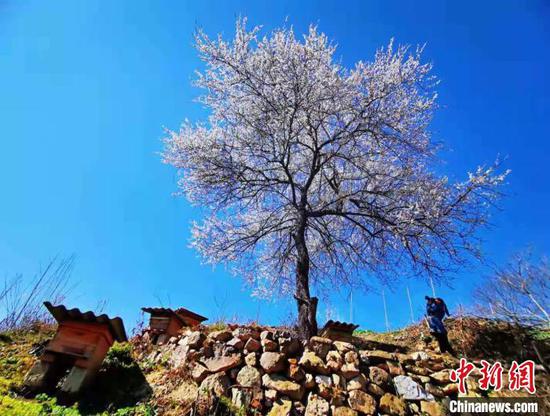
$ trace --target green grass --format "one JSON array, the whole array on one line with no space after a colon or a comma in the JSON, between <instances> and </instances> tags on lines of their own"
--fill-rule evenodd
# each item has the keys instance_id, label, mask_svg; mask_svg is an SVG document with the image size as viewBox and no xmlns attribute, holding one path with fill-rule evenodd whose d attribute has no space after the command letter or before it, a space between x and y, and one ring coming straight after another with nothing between
<instances>
[{"instance_id":1,"label":"green grass","mask_svg":"<svg viewBox=\"0 0 550 416\"><path fill-rule=\"evenodd\" d=\"M368 335L373 334L376 332L368 329L356 329L353 333L354 336Z\"/></svg>"},{"instance_id":2,"label":"green grass","mask_svg":"<svg viewBox=\"0 0 550 416\"><path fill-rule=\"evenodd\" d=\"M29 350L36 344L42 343L52 337L54 332L52 327L37 327L26 330L19 330L0 333L0 395L5 395L10 391L16 389L21 385L24 376L36 358L29 354Z\"/></svg>"},{"instance_id":3,"label":"green grass","mask_svg":"<svg viewBox=\"0 0 550 416\"><path fill-rule=\"evenodd\" d=\"M101 416L154 416L155 413L152 407L142 404L132 407L121 408L110 412L105 411L100 413L81 413L76 405L69 407L58 405L55 398L51 398L45 395L38 395L33 401L7 395L0 398L0 414L3 416L86 416L94 415Z\"/></svg>"},{"instance_id":4,"label":"green grass","mask_svg":"<svg viewBox=\"0 0 550 416\"><path fill-rule=\"evenodd\" d=\"M56 403L56 400L45 395L39 395L33 401L6 395L0 399L0 414L7 416L43 416L47 415L66 416L80 416L79 411L74 407L67 407L61 406Z\"/></svg>"},{"instance_id":5,"label":"green grass","mask_svg":"<svg viewBox=\"0 0 550 416\"><path fill-rule=\"evenodd\" d=\"M550 329L536 329L531 332L532 338L538 341L550 341Z\"/></svg>"}]
</instances>

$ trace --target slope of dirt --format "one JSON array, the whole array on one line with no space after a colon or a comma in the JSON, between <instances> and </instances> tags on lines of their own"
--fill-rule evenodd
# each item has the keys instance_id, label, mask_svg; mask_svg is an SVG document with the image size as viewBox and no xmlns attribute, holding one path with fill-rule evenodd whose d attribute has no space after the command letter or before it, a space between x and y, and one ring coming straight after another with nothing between
<instances>
[{"instance_id":1,"label":"slope of dirt","mask_svg":"<svg viewBox=\"0 0 550 416\"><path fill-rule=\"evenodd\" d=\"M458 354L471 360L485 359L491 361L499 360L508 362L531 359L539 363L541 357L550 364L550 330L543 331L515 325L501 321L467 316L445 319L445 325L449 333L449 339ZM358 333L362 338L396 343L411 350L437 350L437 347L429 335L429 331L426 321L421 322L397 331L384 333L375 333L369 332L364 334Z\"/></svg>"}]
</instances>

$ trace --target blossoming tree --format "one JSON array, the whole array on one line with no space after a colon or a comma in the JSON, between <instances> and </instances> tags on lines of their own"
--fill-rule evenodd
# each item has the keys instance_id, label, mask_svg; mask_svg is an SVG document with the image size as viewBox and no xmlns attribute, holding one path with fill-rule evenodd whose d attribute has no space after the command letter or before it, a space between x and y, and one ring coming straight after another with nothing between
<instances>
[{"instance_id":1,"label":"blossoming tree","mask_svg":"<svg viewBox=\"0 0 550 416\"><path fill-rule=\"evenodd\" d=\"M169 133L162 159L182 171L178 185L190 202L206 209L203 221L193 226L192 244L208 263L224 263L265 294L293 294L298 306L298 327L304 337L315 335L317 300L310 290L357 283L359 275L389 276L395 269L440 274L476 253L474 232L487 221L488 209L499 193L505 174L495 173L495 167L479 168L463 182L453 183L433 170L438 147L430 140L428 127L435 105L437 81L430 75L431 65L420 62L421 49L409 54L407 47L388 47L377 52L373 62L359 62L349 69L334 59L335 47L314 27L300 40L289 27L277 30L262 38L257 27L247 31L245 18L237 22L235 38L229 42L220 37L213 39L199 31L196 37L196 47L207 68L198 74L197 85L206 91L200 100L210 111L208 121L198 124L184 123L179 131Z\"/></svg>"}]
</instances>

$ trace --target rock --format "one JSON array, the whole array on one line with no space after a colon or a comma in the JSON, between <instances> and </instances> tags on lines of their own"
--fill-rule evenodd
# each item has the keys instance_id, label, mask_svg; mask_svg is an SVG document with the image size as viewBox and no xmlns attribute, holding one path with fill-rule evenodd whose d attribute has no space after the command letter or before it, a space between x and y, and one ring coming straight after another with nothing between
<instances>
[{"instance_id":1,"label":"rock","mask_svg":"<svg viewBox=\"0 0 550 416\"><path fill-rule=\"evenodd\" d=\"M305 351L300 359L299 363L306 371L310 371L319 374L328 375L329 371L324 361L313 352L311 351Z\"/></svg>"},{"instance_id":2,"label":"rock","mask_svg":"<svg viewBox=\"0 0 550 416\"><path fill-rule=\"evenodd\" d=\"M316 386L314 377L312 374L306 373L305 376L304 382L303 384L306 389L312 389Z\"/></svg>"},{"instance_id":3,"label":"rock","mask_svg":"<svg viewBox=\"0 0 550 416\"><path fill-rule=\"evenodd\" d=\"M296 359L289 359L288 361L289 365L287 371L287 376L291 379L298 382L302 381L305 377L305 374L301 367L298 364Z\"/></svg>"},{"instance_id":4,"label":"rock","mask_svg":"<svg viewBox=\"0 0 550 416\"><path fill-rule=\"evenodd\" d=\"M341 368L344 362L344 361L341 354L337 351L330 351L327 353L326 360L326 364L328 368L329 368L331 372L338 372Z\"/></svg>"},{"instance_id":5,"label":"rock","mask_svg":"<svg viewBox=\"0 0 550 416\"><path fill-rule=\"evenodd\" d=\"M301 400L303 395L304 391L303 387L299 384L289 380L282 376L274 374L264 374L262 378L262 382L263 386L269 389L273 389L280 393L289 397L294 400Z\"/></svg>"},{"instance_id":6,"label":"rock","mask_svg":"<svg viewBox=\"0 0 550 416\"><path fill-rule=\"evenodd\" d=\"M445 397L445 393L442 390L442 389L430 383L426 383L425 385L425 389L427 393L431 394L436 397Z\"/></svg>"},{"instance_id":7,"label":"rock","mask_svg":"<svg viewBox=\"0 0 550 416\"><path fill-rule=\"evenodd\" d=\"M392 361L387 361L386 364L387 365L389 374L393 376L401 375L405 375L405 373L400 363Z\"/></svg>"},{"instance_id":8,"label":"rock","mask_svg":"<svg viewBox=\"0 0 550 416\"><path fill-rule=\"evenodd\" d=\"M274 352L278 350L278 346L277 342L274 341L269 339L263 339L261 342L262 348L263 346L263 351L268 352Z\"/></svg>"},{"instance_id":9,"label":"rock","mask_svg":"<svg viewBox=\"0 0 550 416\"><path fill-rule=\"evenodd\" d=\"M246 365L253 366L257 366L258 362L256 353L252 352L245 356L245 361Z\"/></svg>"},{"instance_id":10,"label":"rock","mask_svg":"<svg viewBox=\"0 0 550 416\"><path fill-rule=\"evenodd\" d=\"M201 347L206 337L202 332L198 331L194 331L190 333L189 333L187 337L186 336L187 341L186 342L189 347L195 349L197 349Z\"/></svg>"},{"instance_id":11,"label":"rock","mask_svg":"<svg viewBox=\"0 0 550 416\"><path fill-rule=\"evenodd\" d=\"M214 356L214 352L212 347L213 346L208 344L204 346L199 350L199 351L204 358L210 358ZM203 342L208 343L208 338Z\"/></svg>"},{"instance_id":12,"label":"rock","mask_svg":"<svg viewBox=\"0 0 550 416\"><path fill-rule=\"evenodd\" d=\"M446 368L456 368L458 367L460 362L459 359L448 354L444 354L441 358L442 362Z\"/></svg>"},{"instance_id":13,"label":"rock","mask_svg":"<svg viewBox=\"0 0 550 416\"><path fill-rule=\"evenodd\" d=\"M324 399L316 394L310 393L308 398L306 407L305 416L328 416L330 410L329 403Z\"/></svg>"},{"instance_id":14,"label":"rock","mask_svg":"<svg viewBox=\"0 0 550 416\"><path fill-rule=\"evenodd\" d=\"M395 358L394 354L385 351L379 350L375 350L373 351L364 351L363 354L369 361L369 363L376 363L394 360Z\"/></svg>"},{"instance_id":15,"label":"rock","mask_svg":"<svg viewBox=\"0 0 550 416\"><path fill-rule=\"evenodd\" d=\"M385 390L383 389L379 386L375 384L369 383L368 385L367 383L366 391L371 394L379 397L385 394Z\"/></svg>"},{"instance_id":16,"label":"rock","mask_svg":"<svg viewBox=\"0 0 550 416\"><path fill-rule=\"evenodd\" d=\"M429 383L432 381L430 377L426 376L417 375L412 373L409 373L409 376L414 380L419 383L423 385L424 384Z\"/></svg>"},{"instance_id":17,"label":"rock","mask_svg":"<svg viewBox=\"0 0 550 416\"><path fill-rule=\"evenodd\" d=\"M264 392L266 400L273 401L275 401L277 398L278 394L277 390L271 389L266 389Z\"/></svg>"},{"instance_id":18,"label":"rock","mask_svg":"<svg viewBox=\"0 0 550 416\"><path fill-rule=\"evenodd\" d=\"M347 392L344 390L333 388L332 394L330 402L331 406L346 406L347 404Z\"/></svg>"},{"instance_id":19,"label":"rock","mask_svg":"<svg viewBox=\"0 0 550 416\"><path fill-rule=\"evenodd\" d=\"M359 375L360 373L359 369L358 368L355 364L344 364L341 368L340 372L341 372L342 376L347 380L351 379Z\"/></svg>"},{"instance_id":20,"label":"rock","mask_svg":"<svg viewBox=\"0 0 550 416\"><path fill-rule=\"evenodd\" d=\"M232 348L227 347L225 343L216 341L212 344L213 353L214 357L219 357L231 355L235 352Z\"/></svg>"},{"instance_id":21,"label":"rock","mask_svg":"<svg viewBox=\"0 0 550 416\"><path fill-rule=\"evenodd\" d=\"M402 416L406 416L407 412L407 406L406 402L402 399L392 394L386 393L381 397L379 405L380 411L385 414L392 415Z\"/></svg>"},{"instance_id":22,"label":"rock","mask_svg":"<svg viewBox=\"0 0 550 416\"><path fill-rule=\"evenodd\" d=\"M342 390L346 390L346 381L341 375L337 374L332 374L332 381L334 386Z\"/></svg>"},{"instance_id":23,"label":"rock","mask_svg":"<svg viewBox=\"0 0 550 416\"><path fill-rule=\"evenodd\" d=\"M237 388L231 388L231 401L233 405L237 408L249 408L252 400L252 394L250 391L244 390Z\"/></svg>"},{"instance_id":24,"label":"rock","mask_svg":"<svg viewBox=\"0 0 550 416\"><path fill-rule=\"evenodd\" d=\"M448 384L442 387L442 390L445 396L452 396L458 394L459 390L459 386L458 383L450 383L452 384Z\"/></svg>"},{"instance_id":25,"label":"rock","mask_svg":"<svg viewBox=\"0 0 550 416\"><path fill-rule=\"evenodd\" d=\"M409 354L409 355L411 359L416 361L420 360L421 361L428 360L430 357L426 352L422 351L416 351L418 352L413 352Z\"/></svg>"},{"instance_id":26,"label":"rock","mask_svg":"<svg viewBox=\"0 0 550 416\"><path fill-rule=\"evenodd\" d=\"M288 356L294 356L301 350L301 345L298 339L290 337L280 337L278 340L280 352Z\"/></svg>"},{"instance_id":27,"label":"rock","mask_svg":"<svg viewBox=\"0 0 550 416\"><path fill-rule=\"evenodd\" d=\"M172 352L169 361L173 367L178 368L182 366L187 362L189 349L189 345L177 345ZM159 354L160 358L164 357L164 354Z\"/></svg>"},{"instance_id":28,"label":"rock","mask_svg":"<svg viewBox=\"0 0 550 416\"><path fill-rule=\"evenodd\" d=\"M377 367L387 372L388 374L389 372L389 368L387 364L387 362L383 362L385 363L379 363L375 365Z\"/></svg>"},{"instance_id":29,"label":"rock","mask_svg":"<svg viewBox=\"0 0 550 416\"><path fill-rule=\"evenodd\" d=\"M348 403L351 408L352 409L367 415L374 415L376 411L376 402L374 398L368 394L362 391L358 390L354 390L349 393Z\"/></svg>"},{"instance_id":30,"label":"rock","mask_svg":"<svg viewBox=\"0 0 550 416\"><path fill-rule=\"evenodd\" d=\"M243 405L239 406L242 409L258 410L262 407L262 403L264 398L263 390L259 387L255 387L251 389L247 388L243 389L234 388L233 391L238 390L240 391L239 397L240 401Z\"/></svg>"},{"instance_id":31,"label":"rock","mask_svg":"<svg viewBox=\"0 0 550 416\"><path fill-rule=\"evenodd\" d=\"M415 361L410 354L396 353L395 356L399 363L404 364L414 364Z\"/></svg>"},{"instance_id":32,"label":"rock","mask_svg":"<svg viewBox=\"0 0 550 416\"><path fill-rule=\"evenodd\" d=\"M199 384L207 377L210 373L208 369L202 365L198 363L194 363L192 367L191 374L193 380Z\"/></svg>"},{"instance_id":33,"label":"rock","mask_svg":"<svg viewBox=\"0 0 550 416\"><path fill-rule=\"evenodd\" d=\"M228 330L219 330L221 331L215 331L211 332L208 336L212 339L219 342L225 342L230 340L233 336L232 332Z\"/></svg>"},{"instance_id":34,"label":"rock","mask_svg":"<svg viewBox=\"0 0 550 416\"><path fill-rule=\"evenodd\" d=\"M230 382L228 377L223 373L217 373L208 376L204 379L200 385L199 390L199 394L200 396L204 394L216 396L217 397L226 396L228 392L230 386Z\"/></svg>"},{"instance_id":35,"label":"rock","mask_svg":"<svg viewBox=\"0 0 550 416\"><path fill-rule=\"evenodd\" d=\"M458 398L469 398L482 397L481 394L480 394L475 391L471 390L468 390L464 393L458 392ZM502 394L505 396L506 395L511 393L504 391L505 392L501 391L495 392L493 391L489 393L490 396L497 397ZM502 396L501 396L500 397L504 397Z\"/></svg>"},{"instance_id":36,"label":"rock","mask_svg":"<svg viewBox=\"0 0 550 416\"><path fill-rule=\"evenodd\" d=\"M286 364L286 360L284 355L280 353L276 352L264 352L260 358L260 364L263 369L268 373L274 373L284 371Z\"/></svg>"},{"instance_id":37,"label":"rock","mask_svg":"<svg viewBox=\"0 0 550 416\"><path fill-rule=\"evenodd\" d=\"M261 385L261 375L259 371L255 368L250 366L243 366L239 371L236 377L236 380L239 385L243 387L255 387Z\"/></svg>"},{"instance_id":38,"label":"rock","mask_svg":"<svg viewBox=\"0 0 550 416\"><path fill-rule=\"evenodd\" d=\"M344 358L346 363L350 364L359 365L359 357L356 351L349 351L345 353Z\"/></svg>"},{"instance_id":39,"label":"rock","mask_svg":"<svg viewBox=\"0 0 550 416\"><path fill-rule=\"evenodd\" d=\"M425 376L429 376L431 373L431 371L426 368L413 365L406 365L405 368L407 371L407 372L419 375Z\"/></svg>"},{"instance_id":40,"label":"rock","mask_svg":"<svg viewBox=\"0 0 550 416\"><path fill-rule=\"evenodd\" d=\"M443 370L446 369L446 366L442 363L429 360L430 361L422 362L422 364L434 372L438 372Z\"/></svg>"},{"instance_id":41,"label":"rock","mask_svg":"<svg viewBox=\"0 0 550 416\"><path fill-rule=\"evenodd\" d=\"M393 378L393 382L397 393L400 397L406 400L433 400L433 396L425 392L423 388L410 377L408 376L397 376Z\"/></svg>"},{"instance_id":42,"label":"rock","mask_svg":"<svg viewBox=\"0 0 550 416\"><path fill-rule=\"evenodd\" d=\"M346 387L347 391L358 390L365 390L367 384L367 380L365 376L363 374L359 374L359 375L349 380Z\"/></svg>"},{"instance_id":43,"label":"rock","mask_svg":"<svg viewBox=\"0 0 550 416\"><path fill-rule=\"evenodd\" d=\"M236 337L240 339L245 343L250 339L252 338L258 340L259 340L260 336L260 334L258 330L251 328L247 328L239 327L232 331L233 338L234 337Z\"/></svg>"},{"instance_id":44,"label":"rock","mask_svg":"<svg viewBox=\"0 0 550 416\"><path fill-rule=\"evenodd\" d=\"M257 340L253 338L249 338L244 346L245 351L250 352L254 352L259 351L261 347L261 343Z\"/></svg>"},{"instance_id":45,"label":"rock","mask_svg":"<svg viewBox=\"0 0 550 416\"><path fill-rule=\"evenodd\" d=\"M318 336L314 336L310 338L308 345L309 349L315 353L319 357L324 360L326 357L327 353L331 350L332 346L332 340Z\"/></svg>"},{"instance_id":46,"label":"rock","mask_svg":"<svg viewBox=\"0 0 550 416\"><path fill-rule=\"evenodd\" d=\"M390 379L390 375L384 370L378 367L369 367L369 380L373 383L383 387L387 385Z\"/></svg>"},{"instance_id":47,"label":"rock","mask_svg":"<svg viewBox=\"0 0 550 416\"><path fill-rule=\"evenodd\" d=\"M262 340L262 341L267 339L270 340L274 340L274 333L271 331L265 330L260 333L260 340Z\"/></svg>"},{"instance_id":48,"label":"rock","mask_svg":"<svg viewBox=\"0 0 550 416\"><path fill-rule=\"evenodd\" d=\"M334 407L332 411L332 416L357 416L357 412L352 409L348 407L342 406L337 406L339 407Z\"/></svg>"},{"instance_id":49,"label":"rock","mask_svg":"<svg viewBox=\"0 0 550 416\"><path fill-rule=\"evenodd\" d=\"M331 398L332 390L332 379L330 376L324 375L316 375L315 378L315 382L317 385L319 391L319 395L324 398L326 399L330 399Z\"/></svg>"},{"instance_id":50,"label":"rock","mask_svg":"<svg viewBox=\"0 0 550 416\"><path fill-rule=\"evenodd\" d=\"M436 383L441 384L447 384L451 382L450 377L450 371L448 370L445 370L430 374L430 376Z\"/></svg>"},{"instance_id":51,"label":"rock","mask_svg":"<svg viewBox=\"0 0 550 416\"><path fill-rule=\"evenodd\" d=\"M202 357L203 359L203 354L200 352L196 350L192 349L190 349L187 354L187 360L188 362L192 362L199 361Z\"/></svg>"},{"instance_id":52,"label":"rock","mask_svg":"<svg viewBox=\"0 0 550 416\"><path fill-rule=\"evenodd\" d=\"M234 354L236 355L217 357L203 359L202 362L211 373L222 372L238 366L242 363L242 359L240 354Z\"/></svg>"},{"instance_id":53,"label":"rock","mask_svg":"<svg viewBox=\"0 0 550 416\"><path fill-rule=\"evenodd\" d=\"M362 350L358 351L360 363L363 366L367 366L371 364L371 362L368 356L368 351Z\"/></svg>"},{"instance_id":54,"label":"rock","mask_svg":"<svg viewBox=\"0 0 550 416\"><path fill-rule=\"evenodd\" d=\"M349 351L357 351L356 347L352 344L348 342L340 341L334 341L333 344L339 353L344 354Z\"/></svg>"},{"instance_id":55,"label":"rock","mask_svg":"<svg viewBox=\"0 0 550 416\"><path fill-rule=\"evenodd\" d=\"M465 381L467 391L470 392L476 392L480 390L479 386L478 381L468 378ZM503 385L509 385L509 382L505 382L503 379Z\"/></svg>"},{"instance_id":56,"label":"rock","mask_svg":"<svg viewBox=\"0 0 550 416\"><path fill-rule=\"evenodd\" d=\"M444 416L447 414L446 413L443 407L438 403L433 401L427 402L429 401L421 401L420 406L421 404L421 410L422 414L425 414L429 416Z\"/></svg>"},{"instance_id":57,"label":"rock","mask_svg":"<svg viewBox=\"0 0 550 416\"><path fill-rule=\"evenodd\" d=\"M290 416L292 409L292 403L290 400L283 398L276 400L273 405L273 406L267 415L270 416Z\"/></svg>"},{"instance_id":58,"label":"rock","mask_svg":"<svg viewBox=\"0 0 550 416\"><path fill-rule=\"evenodd\" d=\"M233 348L237 350L242 350L244 346L244 343L240 338L234 337L226 343L226 345Z\"/></svg>"},{"instance_id":59,"label":"rock","mask_svg":"<svg viewBox=\"0 0 550 416\"><path fill-rule=\"evenodd\" d=\"M281 338L290 338L292 334L291 333L289 330L280 328L277 328L274 332L274 340L278 341Z\"/></svg>"},{"instance_id":60,"label":"rock","mask_svg":"<svg viewBox=\"0 0 550 416\"><path fill-rule=\"evenodd\" d=\"M413 402L411 402L407 405L409 405L410 413L415 414L420 414L420 408L417 403Z\"/></svg>"},{"instance_id":61,"label":"rock","mask_svg":"<svg viewBox=\"0 0 550 416\"><path fill-rule=\"evenodd\" d=\"M346 385L345 381L343 377L337 375L333 375L333 383L331 401L331 406L345 406L346 404L347 394ZM334 376L338 377L335 380Z\"/></svg>"}]
</instances>

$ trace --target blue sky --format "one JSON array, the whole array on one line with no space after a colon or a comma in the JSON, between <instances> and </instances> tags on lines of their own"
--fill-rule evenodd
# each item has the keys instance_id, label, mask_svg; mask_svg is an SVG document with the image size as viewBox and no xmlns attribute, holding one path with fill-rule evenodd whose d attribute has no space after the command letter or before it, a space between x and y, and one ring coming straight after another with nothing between
<instances>
[{"instance_id":1,"label":"blue sky","mask_svg":"<svg viewBox=\"0 0 550 416\"><path fill-rule=\"evenodd\" d=\"M231 277L221 268L202 266L196 253L187 248L190 222L199 215L184 199L174 198L176 174L172 168L161 164L158 153L162 148L163 126L175 129L185 117L197 121L205 116L204 110L192 100L198 93L190 84L200 63L192 46L192 31L200 25L209 35L221 32L230 37L237 15L249 16L250 24L263 24L266 30L289 22L301 33L313 22L339 44L338 54L346 65L373 58L374 51L394 37L398 43L427 43L425 57L441 80L439 109L432 126L434 138L446 142L445 169L458 180L480 163L492 163L498 154L508 156L505 167L512 169L506 198L492 218L494 228L482 233L487 260L499 264L516 251L532 244L537 253L550 253L550 125L547 114L550 103L550 3L543 1L461 2L365 1L302 2L152 1L0 1L0 274L0 278L20 272L28 276L55 254L78 254L74 278L80 283L67 304L91 309L100 300L107 300L106 313L123 316L129 328L138 320L141 306L158 305L183 306L214 319L221 316L272 323L286 322L295 305L288 301L260 301L252 299L240 280ZM406 325L409 318L405 287L410 286L416 317L420 315L428 285L423 281L408 281L386 292L391 327ZM450 284L438 287L436 293L446 299L453 313L458 304L471 304L471 290L488 272L487 265L465 268ZM382 331L384 324L381 295L374 293L353 295L354 321L363 327ZM320 307L319 320L324 323L327 305L340 320L349 318L348 290L344 289L331 295Z\"/></svg>"}]
</instances>

